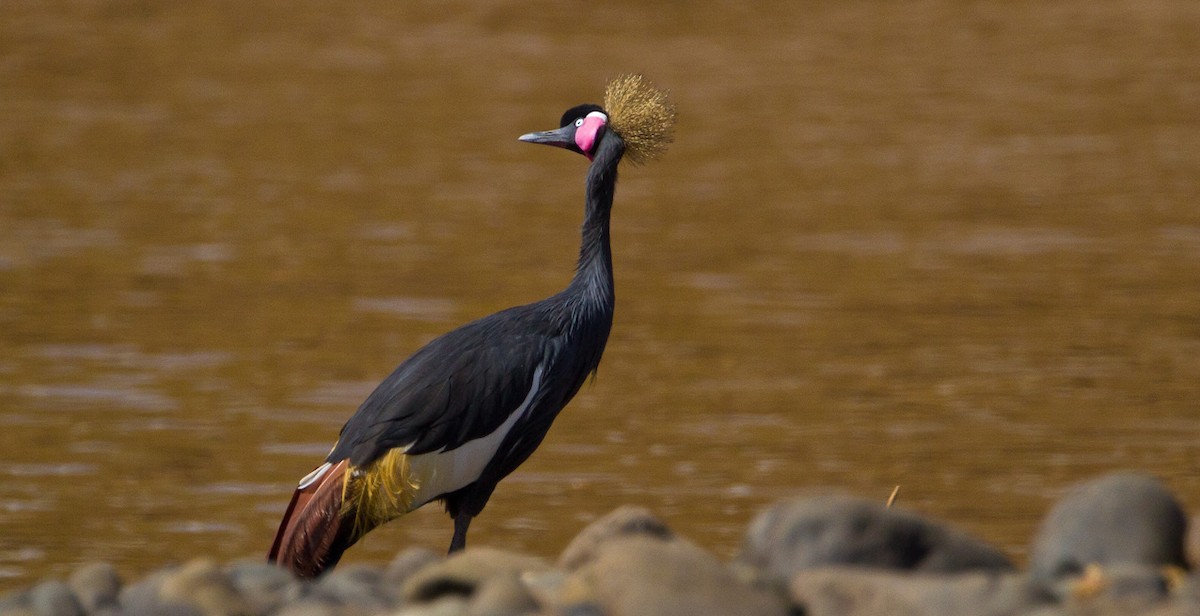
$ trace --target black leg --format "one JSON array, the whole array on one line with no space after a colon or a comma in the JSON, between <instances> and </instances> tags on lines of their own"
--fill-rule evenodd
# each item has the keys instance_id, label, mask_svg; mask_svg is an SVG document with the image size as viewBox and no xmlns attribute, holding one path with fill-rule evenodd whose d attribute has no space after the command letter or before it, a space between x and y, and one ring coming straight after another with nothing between
<instances>
[{"instance_id":1,"label":"black leg","mask_svg":"<svg viewBox=\"0 0 1200 616\"><path fill-rule=\"evenodd\" d=\"M461 511L454 519L454 532L448 553L452 554L465 548L467 531L473 516Z\"/></svg>"}]
</instances>

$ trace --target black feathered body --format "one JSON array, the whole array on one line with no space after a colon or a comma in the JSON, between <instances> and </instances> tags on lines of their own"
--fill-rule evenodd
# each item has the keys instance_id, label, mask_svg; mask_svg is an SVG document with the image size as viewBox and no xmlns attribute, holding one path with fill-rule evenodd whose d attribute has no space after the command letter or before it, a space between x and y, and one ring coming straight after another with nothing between
<instances>
[{"instance_id":1,"label":"black feathered body","mask_svg":"<svg viewBox=\"0 0 1200 616\"><path fill-rule=\"evenodd\" d=\"M565 290L544 300L505 310L469 323L431 341L403 362L374 390L342 428L339 438L324 464L300 482L268 556L302 575L314 575L336 563L343 551L376 526L434 500L442 500L456 525L451 550L463 548L469 520L483 509L498 482L528 458L545 437L554 419L598 366L613 323L614 295L609 225L617 168L625 147L619 135L608 130L600 137L587 178L587 195L579 258L574 276Z\"/></svg>"},{"instance_id":2,"label":"black feathered body","mask_svg":"<svg viewBox=\"0 0 1200 616\"><path fill-rule=\"evenodd\" d=\"M444 498L451 517L462 511L474 516L482 509L497 482L526 460L541 442L556 416L597 368L611 329L615 304L609 224L617 168L624 144L611 132L602 141L588 176L588 197L577 269L571 283L561 292L542 301L501 311L467 324L432 341L405 361L368 397L343 428L337 444L325 461L332 463L348 458L353 468L364 468L394 448L403 448L407 456L453 451L472 441L492 435L520 409L522 415L508 429L494 455L474 483L446 494L424 494L422 499ZM537 387L533 384L540 369Z\"/></svg>"},{"instance_id":3,"label":"black feathered body","mask_svg":"<svg viewBox=\"0 0 1200 616\"><path fill-rule=\"evenodd\" d=\"M402 448L408 456L452 452L473 441L495 434L519 409L522 415L510 425L494 454L474 482L449 494L422 494L415 506L443 497L451 517L464 508L473 516L479 513L496 483L528 458L547 433L553 420L597 367L612 324L611 289L596 302L586 301L567 292L533 304L512 308L465 325L434 340L398 367L367 399L342 429L338 443L326 460L331 463L348 458L353 468L365 468L393 449ZM535 373L541 372L534 390ZM582 345L588 352L578 352Z\"/></svg>"}]
</instances>

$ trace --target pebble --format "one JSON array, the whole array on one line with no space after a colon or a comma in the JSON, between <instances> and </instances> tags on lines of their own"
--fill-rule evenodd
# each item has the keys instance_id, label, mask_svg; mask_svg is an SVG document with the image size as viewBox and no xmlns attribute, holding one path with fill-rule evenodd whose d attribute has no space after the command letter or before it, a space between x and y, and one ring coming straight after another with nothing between
<instances>
[{"instance_id":1,"label":"pebble","mask_svg":"<svg viewBox=\"0 0 1200 616\"><path fill-rule=\"evenodd\" d=\"M296 601L304 595L304 587L302 582L285 570L265 562L256 560L235 562L228 567L228 574L233 587L246 601L246 606L250 614L262 615L271 614L283 606Z\"/></svg>"},{"instance_id":2,"label":"pebble","mask_svg":"<svg viewBox=\"0 0 1200 616\"><path fill-rule=\"evenodd\" d=\"M865 570L847 567L810 568L799 573L791 580L789 590L793 604L805 606L805 616L868 616L880 614L916 614L935 616L1033 614L1036 610L1051 605L1031 587L1026 577L1018 573L974 572L950 575L913 573L900 574L882 570Z\"/></svg>"},{"instance_id":3,"label":"pebble","mask_svg":"<svg viewBox=\"0 0 1200 616\"><path fill-rule=\"evenodd\" d=\"M1186 569L1185 544L1187 517L1181 505L1156 478L1128 472L1104 476L1073 487L1051 510L1042 523L1031 547L1030 570L1034 580L1053 588L1062 578L1081 576L1089 565L1140 565Z\"/></svg>"},{"instance_id":4,"label":"pebble","mask_svg":"<svg viewBox=\"0 0 1200 616\"><path fill-rule=\"evenodd\" d=\"M1189 571L1184 549L1187 516L1182 506L1159 481L1143 475L1121 472L1076 485L1050 510L1033 541L1029 568L1017 571L999 550L939 520L844 495L781 500L763 510L747 528L741 552L729 563L673 532L664 521L642 507L621 507L582 529L553 565L538 557L477 546L448 557L418 548L403 550L388 566L344 565L315 580L299 580L286 571L256 560L224 565L203 558L164 568L125 584L110 563L83 564L64 581L51 579L0 596L0 616L520 616L531 614L578 616L688 615L805 616L942 615L961 614L1039 616L1151 613L1157 616L1200 614L1200 578Z\"/></svg>"},{"instance_id":5,"label":"pebble","mask_svg":"<svg viewBox=\"0 0 1200 616\"><path fill-rule=\"evenodd\" d=\"M467 616L518 616L538 612L540 608L535 598L517 574L498 574L490 577L483 581L472 595L470 601L466 607Z\"/></svg>"},{"instance_id":6,"label":"pebble","mask_svg":"<svg viewBox=\"0 0 1200 616\"><path fill-rule=\"evenodd\" d=\"M785 500L768 508L753 520L746 534L738 560L783 581L805 569L831 565L842 565L912 571L947 573L974 571L1009 571L1014 567L1000 550L943 523L897 508L888 508L883 503L844 495L819 495Z\"/></svg>"},{"instance_id":7,"label":"pebble","mask_svg":"<svg viewBox=\"0 0 1200 616\"><path fill-rule=\"evenodd\" d=\"M592 609L611 616L632 616L642 614L665 616L698 616L728 614L747 616L785 616L789 611L784 599L768 589L754 587L739 578L730 567L699 547L685 540L666 541L642 535L614 538L599 546L593 558L579 567L573 575L578 584L591 591L583 594L584 601L575 599L558 611L569 613Z\"/></svg>"},{"instance_id":8,"label":"pebble","mask_svg":"<svg viewBox=\"0 0 1200 616\"><path fill-rule=\"evenodd\" d=\"M169 567L152 573L147 577L128 585L123 586L118 596L118 601L120 608L120 613L129 616L149 616L153 615L170 616L203 616L199 609L195 607L171 602L163 599L160 594L160 588L164 580L177 571L179 567Z\"/></svg>"},{"instance_id":9,"label":"pebble","mask_svg":"<svg viewBox=\"0 0 1200 616\"><path fill-rule=\"evenodd\" d=\"M118 605L118 598L121 587L121 581L114 566L108 563L100 562L85 565L74 572L67 581L68 585L78 601L83 611L90 614L105 610L115 610Z\"/></svg>"},{"instance_id":10,"label":"pebble","mask_svg":"<svg viewBox=\"0 0 1200 616\"><path fill-rule=\"evenodd\" d=\"M442 560L443 556L436 553L426 548L416 547L410 547L399 552L387 566L383 573L384 582L395 588L400 588L413 574L427 566Z\"/></svg>"},{"instance_id":11,"label":"pebble","mask_svg":"<svg viewBox=\"0 0 1200 616\"><path fill-rule=\"evenodd\" d=\"M364 608L369 611L378 611L383 610L396 603L395 590L382 584L383 574L381 570L375 567L355 564L336 568L317 579L310 594L310 598L337 606L354 606Z\"/></svg>"},{"instance_id":12,"label":"pebble","mask_svg":"<svg viewBox=\"0 0 1200 616\"><path fill-rule=\"evenodd\" d=\"M29 606L34 613L57 616L84 616L85 612L79 601L66 583L59 580L47 580L33 587L29 595Z\"/></svg>"},{"instance_id":13,"label":"pebble","mask_svg":"<svg viewBox=\"0 0 1200 616\"><path fill-rule=\"evenodd\" d=\"M157 589L158 599L167 604L185 606L207 616L225 614L249 614L247 603L239 593L226 572L210 559L197 559L188 562L176 570L164 577Z\"/></svg>"},{"instance_id":14,"label":"pebble","mask_svg":"<svg viewBox=\"0 0 1200 616\"><path fill-rule=\"evenodd\" d=\"M462 551L425 567L410 577L402 587L401 594L406 601L415 603L430 602L446 595L470 597L480 585L492 577L500 575L521 575L549 570L550 566L540 558L484 547Z\"/></svg>"},{"instance_id":15,"label":"pebble","mask_svg":"<svg viewBox=\"0 0 1200 616\"><path fill-rule=\"evenodd\" d=\"M641 535L662 540L670 540L675 536L665 523L646 508L627 505L618 508L585 527L565 548L558 561L559 567L568 570L574 570L581 564L593 558L599 545L613 538L637 535Z\"/></svg>"}]
</instances>

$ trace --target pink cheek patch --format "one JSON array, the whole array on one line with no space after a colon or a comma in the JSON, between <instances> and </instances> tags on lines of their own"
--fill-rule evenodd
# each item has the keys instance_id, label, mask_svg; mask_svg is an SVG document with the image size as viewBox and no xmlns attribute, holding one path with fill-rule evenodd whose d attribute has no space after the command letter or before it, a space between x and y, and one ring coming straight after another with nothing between
<instances>
[{"instance_id":1,"label":"pink cheek patch","mask_svg":"<svg viewBox=\"0 0 1200 616\"><path fill-rule=\"evenodd\" d=\"M590 159L592 159L592 149L595 144L599 130L605 125L605 119L597 116L588 116L584 120L582 125L576 130L574 138L575 143L584 154Z\"/></svg>"}]
</instances>

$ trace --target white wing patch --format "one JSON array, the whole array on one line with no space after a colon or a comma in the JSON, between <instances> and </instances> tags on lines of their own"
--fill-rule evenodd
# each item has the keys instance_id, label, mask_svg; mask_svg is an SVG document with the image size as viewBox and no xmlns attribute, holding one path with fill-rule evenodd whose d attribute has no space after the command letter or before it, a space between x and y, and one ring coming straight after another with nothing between
<instances>
[{"instance_id":1,"label":"white wing patch","mask_svg":"<svg viewBox=\"0 0 1200 616\"><path fill-rule=\"evenodd\" d=\"M412 476L419 485L416 496L409 510L415 509L440 496L462 488L478 479L486 465L493 459L501 443L513 427L527 412L540 388L545 365L538 365L534 372L532 385L525 399L496 430L487 435L467 442L455 449L408 456Z\"/></svg>"},{"instance_id":2,"label":"white wing patch","mask_svg":"<svg viewBox=\"0 0 1200 616\"><path fill-rule=\"evenodd\" d=\"M304 489L317 481L331 468L332 464L327 461L300 480L297 489Z\"/></svg>"}]
</instances>

